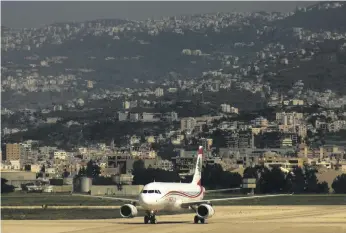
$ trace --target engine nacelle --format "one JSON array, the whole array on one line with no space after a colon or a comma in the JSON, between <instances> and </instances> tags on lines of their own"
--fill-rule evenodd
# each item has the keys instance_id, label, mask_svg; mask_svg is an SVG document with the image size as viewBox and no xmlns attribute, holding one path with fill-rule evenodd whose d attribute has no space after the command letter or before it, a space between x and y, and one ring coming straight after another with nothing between
<instances>
[{"instance_id":1,"label":"engine nacelle","mask_svg":"<svg viewBox=\"0 0 346 233\"><path fill-rule=\"evenodd\" d=\"M131 204L126 204L122 206L121 205L120 211L120 215L124 218L132 218L136 216L137 216L138 212L137 208L135 208L137 207Z\"/></svg>"},{"instance_id":2,"label":"engine nacelle","mask_svg":"<svg viewBox=\"0 0 346 233\"><path fill-rule=\"evenodd\" d=\"M196 211L198 216L201 218L208 219L206 218L211 218L213 216L215 212L212 206L208 204L202 204L197 207L197 211Z\"/></svg>"}]
</instances>

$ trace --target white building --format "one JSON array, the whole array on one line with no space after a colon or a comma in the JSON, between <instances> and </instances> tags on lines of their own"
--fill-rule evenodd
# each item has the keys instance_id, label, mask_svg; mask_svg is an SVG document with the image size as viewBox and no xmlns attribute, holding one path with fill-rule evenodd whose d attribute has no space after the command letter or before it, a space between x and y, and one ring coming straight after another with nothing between
<instances>
[{"instance_id":1,"label":"white building","mask_svg":"<svg viewBox=\"0 0 346 233\"><path fill-rule=\"evenodd\" d=\"M239 113L239 109L238 108L232 107L228 104L221 104L221 108L222 112L229 113L233 113L237 114Z\"/></svg>"},{"instance_id":2,"label":"white building","mask_svg":"<svg viewBox=\"0 0 346 233\"><path fill-rule=\"evenodd\" d=\"M181 129L182 131L187 130L193 130L197 124L197 123L196 119L192 117L187 117L189 118L182 118L181 121Z\"/></svg>"},{"instance_id":3,"label":"white building","mask_svg":"<svg viewBox=\"0 0 346 233\"><path fill-rule=\"evenodd\" d=\"M67 156L67 153L64 151L55 151L54 154L54 159L66 160Z\"/></svg>"},{"instance_id":4,"label":"white building","mask_svg":"<svg viewBox=\"0 0 346 233\"><path fill-rule=\"evenodd\" d=\"M155 96L158 97L160 97L164 95L164 90L161 88L156 88L155 92Z\"/></svg>"}]
</instances>

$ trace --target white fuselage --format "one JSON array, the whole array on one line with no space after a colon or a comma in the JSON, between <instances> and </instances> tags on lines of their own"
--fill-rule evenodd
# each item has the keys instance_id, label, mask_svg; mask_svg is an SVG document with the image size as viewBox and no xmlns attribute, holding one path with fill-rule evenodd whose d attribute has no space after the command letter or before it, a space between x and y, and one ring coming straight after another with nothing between
<instances>
[{"instance_id":1,"label":"white fuselage","mask_svg":"<svg viewBox=\"0 0 346 233\"><path fill-rule=\"evenodd\" d=\"M173 183L153 182L145 185L142 191L139 196L139 202L142 208L149 211L158 211L162 210L175 211L181 209L180 204L184 202L202 200L204 196L205 188L199 185L190 183Z\"/></svg>"}]
</instances>

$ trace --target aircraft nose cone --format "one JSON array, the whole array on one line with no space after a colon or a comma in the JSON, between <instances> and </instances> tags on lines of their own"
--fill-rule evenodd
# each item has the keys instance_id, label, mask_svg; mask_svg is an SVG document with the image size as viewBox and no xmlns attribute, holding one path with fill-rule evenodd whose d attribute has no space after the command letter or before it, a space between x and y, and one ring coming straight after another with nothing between
<instances>
[{"instance_id":1,"label":"aircraft nose cone","mask_svg":"<svg viewBox=\"0 0 346 233\"><path fill-rule=\"evenodd\" d=\"M156 203L157 205L157 201L155 197L145 196L146 195L141 195L140 200L141 201L143 206L149 208L155 205Z\"/></svg>"},{"instance_id":2,"label":"aircraft nose cone","mask_svg":"<svg viewBox=\"0 0 346 233\"><path fill-rule=\"evenodd\" d=\"M154 204L156 201L154 197L143 197L142 201L143 199L143 203L144 202L148 204Z\"/></svg>"}]
</instances>

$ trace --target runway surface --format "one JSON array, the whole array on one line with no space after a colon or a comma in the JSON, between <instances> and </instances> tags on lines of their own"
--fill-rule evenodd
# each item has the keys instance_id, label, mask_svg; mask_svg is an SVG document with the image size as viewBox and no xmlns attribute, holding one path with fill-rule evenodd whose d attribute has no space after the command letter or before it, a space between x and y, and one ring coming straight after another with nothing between
<instances>
[{"instance_id":1,"label":"runway surface","mask_svg":"<svg viewBox=\"0 0 346 233\"><path fill-rule=\"evenodd\" d=\"M193 224L193 213L189 214L157 216L158 224L154 225L150 224L144 225L142 216L131 219L84 220L6 220L2 221L2 232L5 233L47 233L112 233L117 232L136 233L142 231L146 231L152 233L169 233L178 232L191 233L196 232L239 233L249 232L256 233L272 233L276 232L285 233L299 232L306 233L346 233L346 205L334 206L326 206L215 206L215 215L204 224Z\"/></svg>"}]
</instances>

